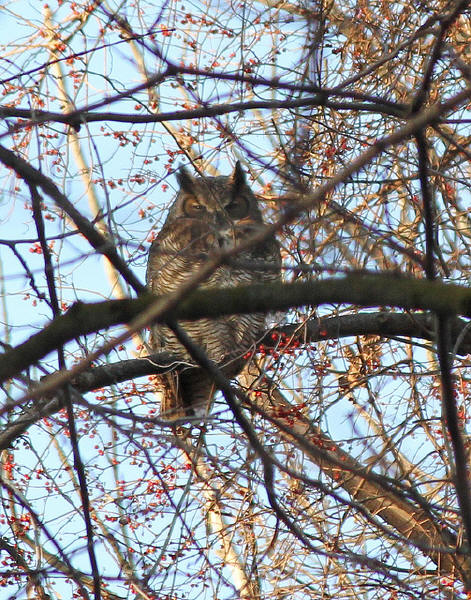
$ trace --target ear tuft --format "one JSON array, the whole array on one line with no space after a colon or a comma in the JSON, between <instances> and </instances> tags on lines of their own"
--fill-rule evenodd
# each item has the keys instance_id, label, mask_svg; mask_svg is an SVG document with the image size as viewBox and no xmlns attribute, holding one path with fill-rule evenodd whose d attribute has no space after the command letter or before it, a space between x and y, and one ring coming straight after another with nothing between
<instances>
[{"instance_id":1,"label":"ear tuft","mask_svg":"<svg viewBox=\"0 0 471 600\"><path fill-rule=\"evenodd\" d=\"M177 172L176 177L180 187L180 189L188 193L194 192L194 179L185 166L181 166Z\"/></svg>"},{"instance_id":2,"label":"ear tuft","mask_svg":"<svg viewBox=\"0 0 471 600\"><path fill-rule=\"evenodd\" d=\"M233 189L233 193L236 194L242 186L246 185L246 175L241 165L240 161L237 161L233 172L231 176L231 181Z\"/></svg>"}]
</instances>

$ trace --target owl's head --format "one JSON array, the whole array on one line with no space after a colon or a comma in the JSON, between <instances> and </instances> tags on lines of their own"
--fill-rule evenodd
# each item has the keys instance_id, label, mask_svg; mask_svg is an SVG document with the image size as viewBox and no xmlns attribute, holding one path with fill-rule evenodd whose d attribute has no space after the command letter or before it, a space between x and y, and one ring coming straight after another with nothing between
<instances>
[{"instance_id":1,"label":"owl's head","mask_svg":"<svg viewBox=\"0 0 471 600\"><path fill-rule=\"evenodd\" d=\"M189 219L202 220L211 225L221 228L234 224L245 223L262 223L262 216L257 204L257 200L246 182L245 174L238 160L231 176L205 177L193 177L185 168L181 168L177 175L177 179L180 187L177 197L171 211L171 219L185 218Z\"/></svg>"}]
</instances>

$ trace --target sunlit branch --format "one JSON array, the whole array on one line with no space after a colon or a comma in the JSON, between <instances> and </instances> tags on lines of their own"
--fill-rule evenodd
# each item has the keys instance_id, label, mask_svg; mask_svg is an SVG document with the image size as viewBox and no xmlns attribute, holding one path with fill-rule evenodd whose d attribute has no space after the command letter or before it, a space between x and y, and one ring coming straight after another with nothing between
<instances>
[{"instance_id":1,"label":"sunlit branch","mask_svg":"<svg viewBox=\"0 0 471 600\"><path fill-rule=\"evenodd\" d=\"M412 542L442 568L451 574L458 568L464 580L471 584L471 565L465 545L457 553L458 539L454 532L443 524L438 523L431 507L420 494L407 486L401 487L400 482L377 474L370 468L366 468L337 444L329 435L297 413L294 423L277 415L277 408L283 410L291 406L276 387L269 390L272 405L268 413L259 409L255 404L254 409L278 427L280 435L303 450L332 480L349 492L353 500L361 505L357 509L369 520L379 517L393 528L393 536L397 536L397 532ZM307 479L299 476L300 481L315 487L316 483L309 483Z\"/></svg>"}]
</instances>

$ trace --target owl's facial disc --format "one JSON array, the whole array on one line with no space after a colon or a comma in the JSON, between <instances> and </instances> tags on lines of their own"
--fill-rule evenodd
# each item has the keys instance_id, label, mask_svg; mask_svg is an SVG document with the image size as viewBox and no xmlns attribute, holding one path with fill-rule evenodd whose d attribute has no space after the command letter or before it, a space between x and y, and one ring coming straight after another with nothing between
<instances>
[{"instance_id":1,"label":"owl's facial disc","mask_svg":"<svg viewBox=\"0 0 471 600\"><path fill-rule=\"evenodd\" d=\"M249 203L246 197L242 195L233 195L230 200L228 204L225 205L225 210L231 219L237 220L243 218L247 216L249 211Z\"/></svg>"},{"instance_id":2,"label":"owl's facial disc","mask_svg":"<svg viewBox=\"0 0 471 600\"><path fill-rule=\"evenodd\" d=\"M208 213L207 208L203 201L196 196L192 194L185 197L182 204L182 214L186 217L199 219L208 218Z\"/></svg>"}]
</instances>

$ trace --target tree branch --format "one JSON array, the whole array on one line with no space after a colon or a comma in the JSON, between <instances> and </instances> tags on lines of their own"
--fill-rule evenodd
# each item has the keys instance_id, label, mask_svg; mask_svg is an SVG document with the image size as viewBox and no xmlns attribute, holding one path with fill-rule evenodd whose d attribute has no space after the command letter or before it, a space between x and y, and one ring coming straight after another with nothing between
<instances>
[{"instance_id":1,"label":"tree branch","mask_svg":"<svg viewBox=\"0 0 471 600\"><path fill-rule=\"evenodd\" d=\"M377 335L388 338L407 337L431 341L435 339L432 317L424 314L410 314L378 312L376 313L362 313L329 318L311 319L304 323L297 323L273 328L260 339L260 346L267 348L276 348L280 336L285 336L302 344L361 335ZM146 375L160 375L175 367L176 356L163 352L136 359L129 359L91 368L77 375L71 382L78 391L83 393ZM452 324L452 340L454 344L458 343L457 352L463 354L471 353L471 330L463 336L463 331L467 324L463 319L455 319Z\"/></svg>"},{"instance_id":2,"label":"tree branch","mask_svg":"<svg viewBox=\"0 0 471 600\"><path fill-rule=\"evenodd\" d=\"M0 145L0 160L6 166L14 170L28 185L40 187L44 192L54 200L58 207L64 211L72 220L94 249L99 253L104 254L137 294L142 293L146 289L119 255L112 241L102 235L90 221L83 216L59 189L54 182L22 158L10 150Z\"/></svg>"},{"instance_id":3,"label":"tree branch","mask_svg":"<svg viewBox=\"0 0 471 600\"><path fill-rule=\"evenodd\" d=\"M141 124L188 120L214 117L236 112L255 110L291 109L304 107L321 106L338 110L351 110L381 113L386 114L400 118L406 115L406 105L391 106L380 102L358 102L336 101L327 99L326 94L297 99L281 100L266 100L213 104L194 109L137 115L132 113L92 112L86 108L78 109L68 113L26 109L4 106L0 106L0 118L14 117L29 120L29 124L35 125L50 122L64 123L76 128L81 123L104 122L115 122Z\"/></svg>"},{"instance_id":4,"label":"tree branch","mask_svg":"<svg viewBox=\"0 0 471 600\"><path fill-rule=\"evenodd\" d=\"M277 348L279 337L283 335L304 344L327 340L360 335L379 335L383 337L403 337L434 341L433 317L425 314L410 314L379 312L345 315L333 318L315 318L303 323L296 323L271 329L265 336L261 337L255 351L262 346L266 348ZM139 377L151 375L160 375L171 369L178 369L178 358L171 354L163 352L154 354L141 358L124 360L87 369L77 375L70 376L72 402L79 401L77 394L81 394ZM35 402L34 406L7 426L0 434L0 450L7 448L31 426L42 418L52 415L65 406L62 392L57 392L53 398L40 399ZM467 322L458 318L451 321L451 339L457 351L463 354L471 353L471 331L466 331ZM4 411L10 409L5 405Z\"/></svg>"},{"instance_id":5,"label":"tree branch","mask_svg":"<svg viewBox=\"0 0 471 600\"><path fill-rule=\"evenodd\" d=\"M278 427L280 435L303 450L335 483L345 489L360 506L361 512L367 511L366 517L377 516L387 523L405 539L409 540L428 556L445 572L452 576L457 568L468 588L471 584L471 561L466 546L460 545L457 537L444 523L440 522L423 498L413 488L400 490L393 487L394 481L390 481L366 468L357 460L338 445L331 437L298 414L294 420L285 420L279 417L272 418L265 414ZM284 409L292 407L277 389L270 389L270 413L277 415L277 409ZM410 499L407 495L413 495L415 502Z\"/></svg>"},{"instance_id":6,"label":"tree branch","mask_svg":"<svg viewBox=\"0 0 471 600\"><path fill-rule=\"evenodd\" d=\"M196 320L202 318L213 318L224 315L257 312L284 311L288 309L308 305L315 306L327 303L350 304L367 307L380 306L392 306L403 309L432 311L449 315L460 315L471 317L471 290L467 287L382 274L368 275L351 274L345 277L312 282L243 286L231 288L194 291L175 307L155 317L157 307L164 304L166 297L156 297L148 293L135 299L113 300L87 304L77 302L64 314L55 319L41 331L23 343L0 356L0 383L20 372L63 344L79 336L103 330L114 325L129 323L138 316L152 310L148 320L163 323L169 319L180 320Z\"/></svg>"}]
</instances>

